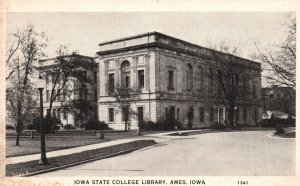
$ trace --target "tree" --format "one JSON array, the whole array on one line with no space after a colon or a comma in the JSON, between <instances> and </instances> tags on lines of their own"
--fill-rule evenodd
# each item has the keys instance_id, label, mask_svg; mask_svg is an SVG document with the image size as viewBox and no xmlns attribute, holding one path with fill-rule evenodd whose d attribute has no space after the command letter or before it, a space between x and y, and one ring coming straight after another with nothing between
<instances>
[{"instance_id":1,"label":"tree","mask_svg":"<svg viewBox=\"0 0 300 186\"><path fill-rule=\"evenodd\" d=\"M138 89L129 87L125 85L121 85L117 84L112 92L111 96L114 97L117 105L121 111L123 115L123 119L125 123L125 131L129 130L128 129L128 122L129 118L136 116L136 112L132 110L131 105L134 101L140 94L140 90Z\"/></svg>"},{"instance_id":2,"label":"tree","mask_svg":"<svg viewBox=\"0 0 300 186\"><path fill-rule=\"evenodd\" d=\"M215 45L211 51L214 63L212 66L217 71L217 75L212 77L216 80L216 84L209 86L215 86L218 91L218 95L227 110L228 110L229 128L235 128L236 115L235 111L237 107L236 106L238 96L242 96L241 90L243 89L244 94L242 95L247 98L251 93L249 88L245 82L241 82L242 79L247 82L254 78L248 71L249 69L240 64L244 61L238 57L241 50L239 46L230 46L228 43L222 42L217 46ZM241 84L243 85L241 89Z\"/></svg>"},{"instance_id":3,"label":"tree","mask_svg":"<svg viewBox=\"0 0 300 186\"><path fill-rule=\"evenodd\" d=\"M24 123L30 119L29 116L33 116L28 112L34 111L36 99L34 92L37 92L33 87L31 80L34 76L35 69L34 67L37 62L41 58L45 56L44 50L47 45L47 38L44 32L39 33L35 31L33 25L28 25L25 29L19 30L15 33L11 34L7 42L6 63L6 67L8 74L6 77L7 86L6 87L7 97L6 102L8 115L14 124L17 134L16 141L16 145L19 145L19 138L21 131L24 127Z\"/></svg>"},{"instance_id":4,"label":"tree","mask_svg":"<svg viewBox=\"0 0 300 186\"><path fill-rule=\"evenodd\" d=\"M263 65L265 73L264 77L267 81L270 84L279 86L292 87L294 91L295 96L296 80L296 19L295 14L291 14L288 18L289 19L286 25L286 35L283 41L278 45L274 45L276 49L268 50L262 50L256 43L257 53L253 54L252 58L260 61Z\"/></svg>"}]
</instances>

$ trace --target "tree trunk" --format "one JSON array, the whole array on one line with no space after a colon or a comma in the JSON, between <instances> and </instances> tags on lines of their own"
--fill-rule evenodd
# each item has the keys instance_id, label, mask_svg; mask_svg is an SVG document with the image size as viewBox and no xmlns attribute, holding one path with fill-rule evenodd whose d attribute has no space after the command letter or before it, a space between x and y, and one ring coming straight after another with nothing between
<instances>
[{"instance_id":1,"label":"tree trunk","mask_svg":"<svg viewBox=\"0 0 300 186\"><path fill-rule=\"evenodd\" d=\"M17 129L17 133L16 142L16 146L19 146L19 141L20 135L20 131L21 130Z\"/></svg>"},{"instance_id":2,"label":"tree trunk","mask_svg":"<svg viewBox=\"0 0 300 186\"><path fill-rule=\"evenodd\" d=\"M100 139L104 139L104 135L103 130L100 130Z\"/></svg>"},{"instance_id":3,"label":"tree trunk","mask_svg":"<svg viewBox=\"0 0 300 186\"><path fill-rule=\"evenodd\" d=\"M234 128L234 116L235 118L234 106L230 106L228 113L229 114L228 118L229 116L229 126L231 129Z\"/></svg>"},{"instance_id":4,"label":"tree trunk","mask_svg":"<svg viewBox=\"0 0 300 186\"><path fill-rule=\"evenodd\" d=\"M125 120L125 132L127 132L127 120Z\"/></svg>"}]
</instances>

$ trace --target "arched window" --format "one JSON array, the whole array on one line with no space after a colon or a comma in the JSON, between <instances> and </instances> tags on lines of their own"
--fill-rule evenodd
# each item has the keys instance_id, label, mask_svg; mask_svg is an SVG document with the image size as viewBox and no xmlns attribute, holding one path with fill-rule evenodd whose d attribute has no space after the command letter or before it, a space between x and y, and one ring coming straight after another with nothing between
<instances>
[{"instance_id":1,"label":"arched window","mask_svg":"<svg viewBox=\"0 0 300 186\"><path fill-rule=\"evenodd\" d=\"M204 82L203 77L204 77L203 74L203 69L200 65L199 70L199 75L198 79L199 83L198 81L199 87L199 91L202 95L204 87L204 83L203 80Z\"/></svg>"},{"instance_id":2,"label":"arched window","mask_svg":"<svg viewBox=\"0 0 300 186\"><path fill-rule=\"evenodd\" d=\"M187 68L188 66L186 74L187 76L187 90L192 90L193 88L193 69L191 64L189 64L188 63Z\"/></svg>"},{"instance_id":3,"label":"arched window","mask_svg":"<svg viewBox=\"0 0 300 186\"><path fill-rule=\"evenodd\" d=\"M129 61L125 60L127 61L123 61L121 65L121 85L128 88L129 87L131 86L131 80L130 82L131 76L131 71L130 66L131 66Z\"/></svg>"}]
</instances>

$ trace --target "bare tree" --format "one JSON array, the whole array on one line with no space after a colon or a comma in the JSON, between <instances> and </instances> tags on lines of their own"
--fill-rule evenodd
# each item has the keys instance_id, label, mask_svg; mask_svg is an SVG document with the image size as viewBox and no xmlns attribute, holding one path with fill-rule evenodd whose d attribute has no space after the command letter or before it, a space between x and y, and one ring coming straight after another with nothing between
<instances>
[{"instance_id":1,"label":"bare tree","mask_svg":"<svg viewBox=\"0 0 300 186\"><path fill-rule=\"evenodd\" d=\"M40 58L45 56L44 50L47 45L47 38L43 32L39 33L35 31L33 25L28 25L25 29L19 30L15 33L11 35L7 42L6 68L8 73L6 77L7 87L6 86L7 94L7 98L6 100L8 113L11 113L11 120L15 123L15 127L17 134L16 141L16 145L19 145L19 138L21 131L24 127L24 123L30 115L28 112L35 107L35 98L31 98L30 96L34 96L33 92L34 92L32 84L31 79L34 75L35 70L34 66Z\"/></svg>"},{"instance_id":2,"label":"bare tree","mask_svg":"<svg viewBox=\"0 0 300 186\"><path fill-rule=\"evenodd\" d=\"M237 99L243 96L244 98L249 96L251 93L249 88L245 82L249 82L254 77L249 73L249 69L241 64L243 61L243 59L238 57L241 51L240 47L236 45L232 46L226 42L222 42L218 45L215 45L210 48L212 48L211 53L213 58L213 62L212 66L217 73L217 75L213 75L213 79L215 79L215 84L210 84L210 86L218 91L218 95L224 105L228 111L229 126L227 127L234 128L235 126L235 121L237 121L236 114L235 110L237 109Z\"/></svg>"},{"instance_id":3,"label":"bare tree","mask_svg":"<svg viewBox=\"0 0 300 186\"><path fill-rule=\"evenodd\" d=\"M134 117L136 116L136 112L132 110L131 106L134 101L140 94L140 90L138 89L129 87L125 85L121 85L117 84L111 94L111 96L115 98L116 103L118 107L121 111L123 115L123 119L125 123L125 131L129 130L128 129L128 124L129 118Z\"/></svg>"},{"instance_id":4,"label":"bare tree","mask_svg":"<svg viewBox=\"0 0 300 186\"><path fill-rule=\"evenodd\" d=\"M263 65L264 69L266 75L264 76L268 83L279 86L292 87L295 95L296 81L296 18L294 14L290 14L288 20L286 24L286 35L284 41L278 45L274 45L275 49L270 50L262 49L256 44L257 52L256 54L253 54L252 58L261 61Z\"/></svg>"}]
</instances>

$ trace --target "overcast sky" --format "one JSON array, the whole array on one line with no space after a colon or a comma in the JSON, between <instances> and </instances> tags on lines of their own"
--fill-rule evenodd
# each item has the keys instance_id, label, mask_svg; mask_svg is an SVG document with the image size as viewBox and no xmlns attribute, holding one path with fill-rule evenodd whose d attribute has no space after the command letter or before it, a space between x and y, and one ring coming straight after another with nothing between
<instances>
[{"instance_id":1,"label":"overcast sky","mask_svg":"<svg viewBox=\"0 0 300 186\"><path fill-rule=\"evenodd\" d=\"M94 56L98 49L98 44L102 42L152 31L157 31L180 39L206 47L210 45L209 43L218 43L225 41L236 45L240 45L242 49L242 57L250 58L250 56L255 50L254 45L255 41L264 47L270 47L275 43L283 39L284 31L284 25L287 19L287 13L252 13L180 13L161 13L157 12L139 13L119 13L115 12L105 13L84 13L8 13L6 18L7 20L7 34L15 32L19 28L23 28L28 24L33 24L38 31L44 31L50 38L48 47L46 52L49 57L54 57L56 48L62 44L68 44L71 51L76 50L83 55Z\"/></svg>"}]
</instances>

